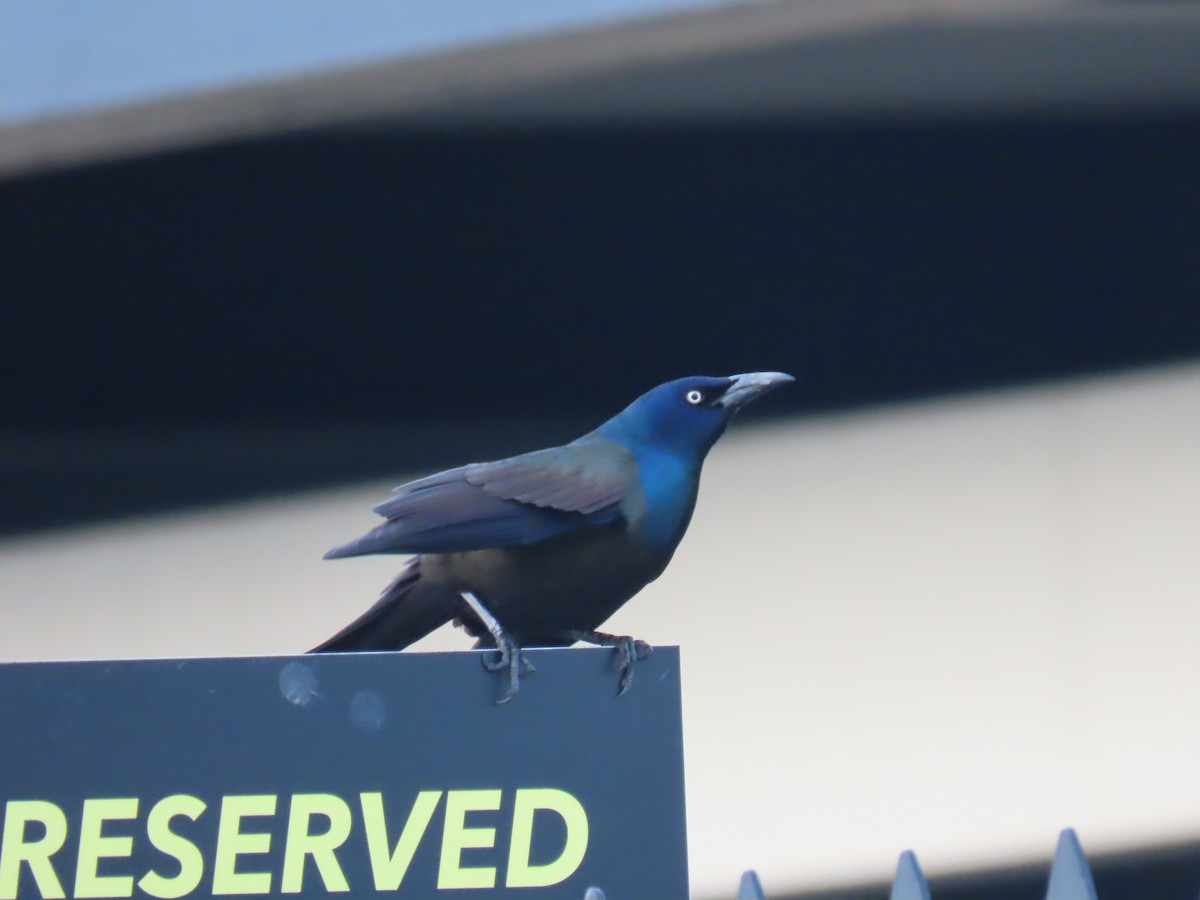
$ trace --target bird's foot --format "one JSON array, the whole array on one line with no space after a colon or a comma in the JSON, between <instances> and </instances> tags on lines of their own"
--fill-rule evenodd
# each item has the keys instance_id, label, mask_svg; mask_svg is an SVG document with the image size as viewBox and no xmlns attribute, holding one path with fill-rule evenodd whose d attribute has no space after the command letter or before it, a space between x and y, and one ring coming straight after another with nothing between
<instances>
[{"instance_id":1,"label":"bird's foot","mask_svg":"<svg viewBox=\"0 0 1200 900\"><path fill-rule=\"evenodd\" d=\"M527 658L522 648L505 635L497 644L497 658L490 661L486 655L481 660L483 667L490 672L498 672L507 671L508 687L502 697L495 702L499 704L507 703L519 693L520 676L535 673L536 668Z\"/></svg>"},{"instance_id":2,"label":"bird's foot","mask_svg":"<svg viewBox=\"0 0 1200 900\"><path fill-rule=\"evenodd\" d=\"M623 695L633 683L635 662L648 658L654 649L647 643L627 635L615 635L592 631L573 631L568 636L574 640L592 644L598 646L611 647L615 649L618 657L617 664L620 675L618 697Z\"/></svg>"},{"instance_id":3,"label":"bird's foot","mask_svg":"<svg viewBox=\"0 0 1200 900\"><path fill-rule=\"evenodd\" d=\"M618 668L621 674L618 693L618 697L623 695L629 688L633 681L635 663L650 656L652 652L652 647L644 641L634 639L628 636L620 636L616 644L614 645L619 655Z\"/></svg>"},{"instance_id":4,"label":"bird's foot","mask_svg":"<svg viewBox=\"0 0 1200 900\"><path fill-rule=\"evenodd\" d=\"M489 661L485 655L481 661L484 668L490 672L508 671L508 688L502 697L495 702L499 704L507 703L515 697L519 691L520 676L524 674L531 674L536 671L535 667L526 657L521 647L507 635L499 623L473 593L463 592L461 596L467 604L481 620L491 635L496 645L498 657L495 661Z\"/></svg>"}]
</instances>

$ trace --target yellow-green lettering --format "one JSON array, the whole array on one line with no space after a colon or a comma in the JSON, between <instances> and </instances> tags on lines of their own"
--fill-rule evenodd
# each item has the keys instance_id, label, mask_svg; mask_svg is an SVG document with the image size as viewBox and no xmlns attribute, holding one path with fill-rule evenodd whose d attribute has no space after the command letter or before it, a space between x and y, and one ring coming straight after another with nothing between
<instances>
[{"instance_id":1,"label":"yellow-green lettering","mask_svg":"<svg viewBox=\"0 0 1200 900\"><path fill-rule=\"evenodd\" d=\"M489 848L495 846L495 828L469 828L464 824L467 811L497 811L501 802L501 790L463 790L447 792L445 818L439 868L438 889L494 888L496 873L495 867L461 867L461 850L471 848Z\"/></svg>"},{"instance_id":2,"label":"yellow-green lettering","mask_svg":"<svg viewBox=\"0 0 1200 900\"><path fill-rule=\"evenodd\" d=\"M441 796L442 791L421 791L416 798L393 852L389 853L387 826L381 793L361 793L360 799L371 867L376 891L396 891L400 886L422 837L427 829Z\"/></svg>"},{"instance_id":3,"label":"yellow-green lettering","mask_svg":"<svg viewBox=\"0 0 1200 900\"><path fill-rule=\"evenodd\" d=\"M586 812L578 800L567 792L551 788L517 789L514 807L512 834L506 878L506 888L544 887L560 883L576 871L586 854L589 833ZM529 859L532 840L534 814L535 810L549 810L558 814L563 820L566 827L566 841L563 849L556 860L542 865L531 865Z\"/></svg>"},{"instance_id":4,"label":"yellow-green lettering","mask_svg":"<svg viewBox=\"0 0 1200 900\"><path fill-rule=\"evenodd\" d=\"M138 887L150 896L167 900L174 900L190 893L198 886L203 876L204 864L203 857L195 844L171 830L170 824L173 817L181 815L195 821L207 806L204 802L193 796L180 794L166 797L157 802L149 814L147 825L147 834L152 845L158 850L178 861L180 868L179 873L172 877L165 877L152 870L146 873L138 882Z\"/></svg>"},{"instance_id":5,"label":"yellow-green lettering","mask_svg":"<svg viewBox=\"0 0 1200 900\"><path fill-rule=\"evenodd\" d=\"M10 800L6 804L3 830L0 836L0 900L16 900L21 864L27 863L41 897L47 900L60 900L66 895L49 859L63 847L67 834L67 822L64 814L58 806L47 801L31 800L26 801ZM26 825L32 821L40 823L46 833L37 841L25 841Z\"/></svg>"},{"instance_id":6,"label":"yellow-green lettering","mask_svg":"<svg viewBox=\"0 0 1200 900\"><path fill-rule=\"evenodd\" d=\"M271 872L235 872L237 855L245 854L262 854L270 851L270 833L241 833L241 821L242 817L271 816L275 814L277 797L273 795L231 795L223 798L218 830L218 836L214 864L212 894L217 895L242 894L265 894L270 892Z\"/></svg>"},{"instance_id":7,"label":"yellow-green lettering","mask_svg":"<svg viewBox=\"0 0 1200 900\"><path fill-rule=\"evenodd\" d=\"M74 890L74 898L120 898L133 896L133 876L101 876L97 873L99 859L103 857L128 857L132 854L133 840L131 836L105 837L101 834L105 820L129 820L137 818L138 798L108 798L104 799L86 799L83 806Z\"/></svg>"},{"instance_id":8,"label":"yellow-green lettering","mask_svg":"<svg viewBox=\"0 0 1200 900\"><path fill-rule=\"evenodd\" d=\"M297 794L292 796L281 884L281 893L299 893L302 889L305 857L311 855L323 882L326 892L344 892L350 889L336 858L335 850L345 842L351 830L351 812L346 802L339 797L329 794ZM330 827L324 834L314 835L310 833L312 815L322 815L329 819Z\"/></svg>"}]
</instances>

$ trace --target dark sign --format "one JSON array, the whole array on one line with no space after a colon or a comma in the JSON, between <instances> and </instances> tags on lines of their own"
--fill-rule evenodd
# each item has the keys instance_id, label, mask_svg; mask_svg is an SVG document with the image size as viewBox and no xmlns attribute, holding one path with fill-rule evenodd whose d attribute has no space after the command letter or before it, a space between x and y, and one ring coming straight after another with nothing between
<instances>
[{"instance_id":1,"label":"dark sign","mask_svg":"<svg viewBox=\"0 0 1200 900\"><path fill-rule=\"evenodd\" d=\"M543 650L528 654L537 667L512 703L496 705L498 679L482 670L479 653L322 655L301 657L0 665L0 900L351 893L355 896L582 899L588 886L600 887L610 900L687 900L678 649L660 648L638 666L635 684L619 699L612 651L595 649Z\"/></svg>"}]
</instances>

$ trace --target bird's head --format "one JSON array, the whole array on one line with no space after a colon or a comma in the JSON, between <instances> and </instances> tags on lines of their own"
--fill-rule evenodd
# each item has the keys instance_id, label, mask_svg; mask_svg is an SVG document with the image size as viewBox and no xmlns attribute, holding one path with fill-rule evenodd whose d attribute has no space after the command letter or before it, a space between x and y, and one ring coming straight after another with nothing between
<instances>
[{"instance_id":1,"label":"bird's head","mask_svg":"<svg viewBox=\"0 0 1200 900\"><path fill-rule=\"evenodd\" d=\"M682 457L701 460L724 431L733 415L748 403L779 386L794 381L792 376L778 372L758 372L722 377L692 376L665 383L644 394L598 430L606 436L627 443L635 441L660 446Z\"/></svg>"}]
</instances>

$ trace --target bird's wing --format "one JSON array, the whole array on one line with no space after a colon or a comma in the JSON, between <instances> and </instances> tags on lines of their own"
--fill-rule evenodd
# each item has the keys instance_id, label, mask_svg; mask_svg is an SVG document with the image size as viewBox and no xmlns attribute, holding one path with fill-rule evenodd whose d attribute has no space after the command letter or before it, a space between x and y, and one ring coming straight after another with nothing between
<instances>
[{"instance_id":1,"label":"bird's wing","mask_svg":"<svg viewBox=\"0 0 1200 900\"><path fill-rule=\"evenodd\" d=\"M620 459L610 459L607 454L584 448L567 446L495 462L468 466L465 471L466 481L494 497L536 507L590 516L617 505L625 496L629 487L626 476L630 474L637 476L631 453L620 449Z\"/></svg>"},{"instance_id":2,"label":"bird's wing","mask_svg":"<svg viewBox=\"0 0 1200 900\"><path fill-rule=\"evenodd\" d=\"M632 453L617 443L602 438L592 442L581 442L493 462L467 465L399 486L388 500L378 505L374 511L389 520L364 536L327 554L327 558L376 553L406 553L447 552L535 543L566 532L616 522L622 518L622 502L641 487Z\"/></svg>"}]
</instances>

